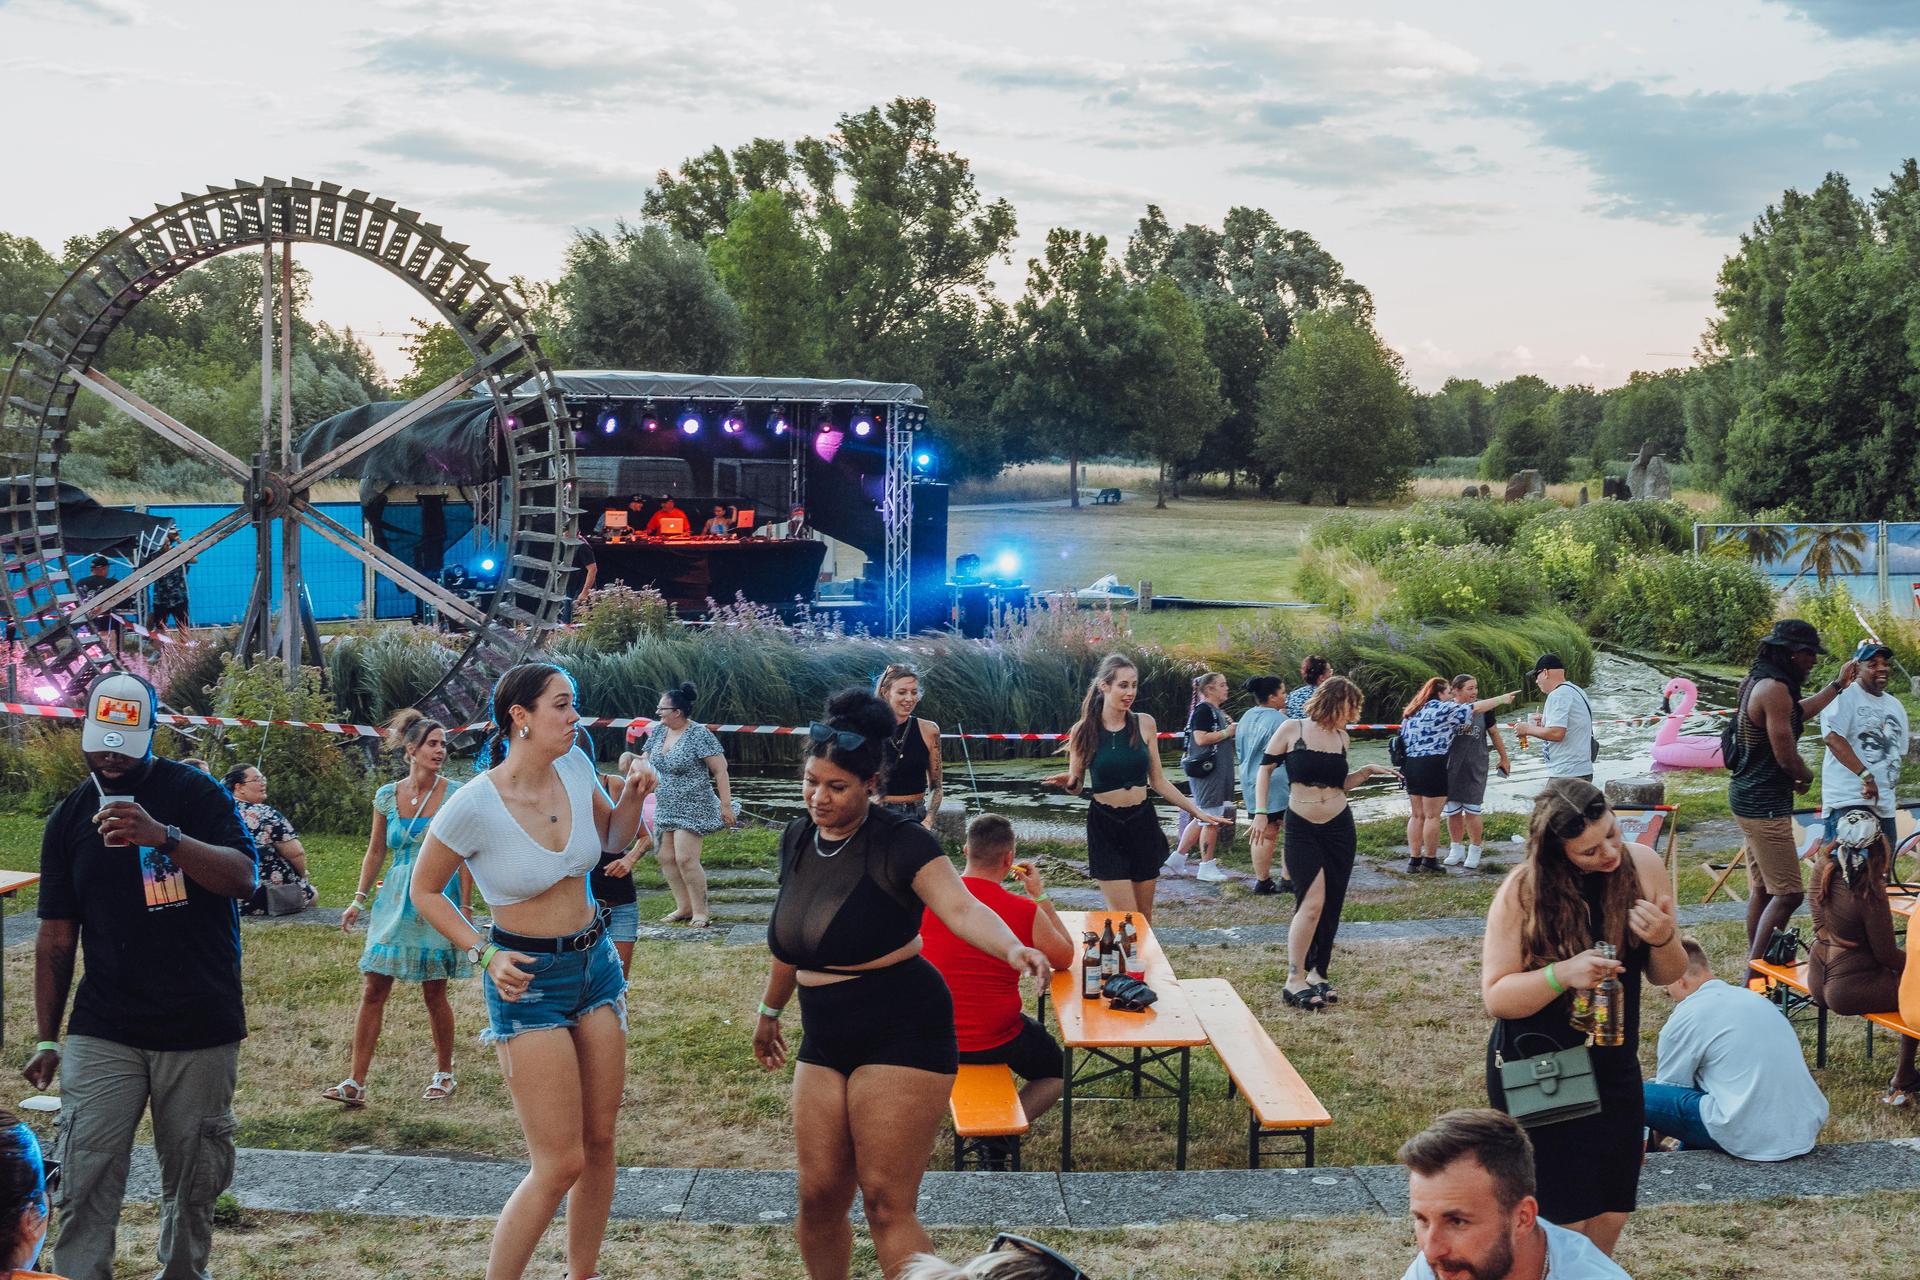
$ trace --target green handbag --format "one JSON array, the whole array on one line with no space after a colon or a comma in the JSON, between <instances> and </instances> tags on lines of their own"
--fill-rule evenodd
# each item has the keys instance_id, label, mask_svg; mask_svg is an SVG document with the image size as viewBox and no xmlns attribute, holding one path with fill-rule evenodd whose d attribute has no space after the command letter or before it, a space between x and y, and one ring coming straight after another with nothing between
<instances>
[{"instance_id":1,"label":"green handbag","mask_svg":"<svg viewBox=\"0 0 1920 1280\"><path fill-rule=\"evenodd\" d=\"M1584 1044L1512 1060L1496 1053L1507 1113L1525 1128L1538 1128L1599 1113L1602 1108L1589 1048ZM1551 1038L1535 1032L1519 1036L1520 1044L1531 1037L1553 1045Z\"/></svg>"}]
</instances>

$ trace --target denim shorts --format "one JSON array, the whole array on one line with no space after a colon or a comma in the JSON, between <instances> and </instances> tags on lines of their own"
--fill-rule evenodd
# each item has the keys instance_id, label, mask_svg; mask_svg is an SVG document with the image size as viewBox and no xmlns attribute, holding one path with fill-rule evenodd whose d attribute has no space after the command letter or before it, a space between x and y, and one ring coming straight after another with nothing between
<instances>
[{"instance_id":1,"label":"denim shorts","mask_svg":"<svg viewBox=\"0 0 1920 1280\"><path fill-rule=\"evenodd\" d=\"M533 974L528 990L515 1002L500 997L490 973L482 976L490 1026L481 1032L482 1043L502 1042L527 1031L575 1027L585 1015L606 1005L615 1008L624 1034L627 1027L626 997L627 983L609 935L603 934L593 947L583 952L537 953L521 964Z\"/></svg>"},{"instance_id":2,"label":"denim shorts","mask_svg":"<svg viewBox=\"0 0 1920 1280\"><path fill-rule=\"evenodd\" d=\"M637 903L608 904L606 909L609 913L608 936L614 943L632 943L637 941L639 918Z\"/></svg>"}]
</instances>

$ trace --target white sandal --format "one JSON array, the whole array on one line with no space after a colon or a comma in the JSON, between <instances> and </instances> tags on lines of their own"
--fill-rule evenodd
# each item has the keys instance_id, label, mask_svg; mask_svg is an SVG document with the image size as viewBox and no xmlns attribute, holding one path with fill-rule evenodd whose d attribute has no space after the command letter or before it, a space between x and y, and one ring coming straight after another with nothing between
<instances>
[{"instance_id":1,"label":"white sandal","mask_svg":"<svg viewBox=\"0 0 1920 1280\"><path fill-rule=\"evenodd\" d=\"M457 1080L452 1072L435 1072L429 1085L422 1095L423 1100L431 1102L442 1101L452 1096L457 1088Z\"/></svg>"},{"instance_id":2,"label":"white sandal","mask_svg":"<svg viewBox=\"0 0 1920 1280\"><path fill-rule=\"evenodd\" d=\"M361 1083L350 1077L337 1084L321 1090L323 1097L341 1104L350 1109L363 1108L367 1102L367 1091Z\"/></svg>"}]
</instances>

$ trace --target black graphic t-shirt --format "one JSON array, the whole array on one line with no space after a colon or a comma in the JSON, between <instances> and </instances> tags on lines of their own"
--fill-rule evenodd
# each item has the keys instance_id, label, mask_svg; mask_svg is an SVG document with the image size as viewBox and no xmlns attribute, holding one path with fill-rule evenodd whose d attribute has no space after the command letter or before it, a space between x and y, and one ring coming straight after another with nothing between
<instances>
[{"instance_id":1,"label":"black graphic t-shirt","mask_svg":"<svg viewBox=\"0 0 1920 1280\"><path fill-rule=\"evenodd\" d=\"M67 1030L146 1050L179 1051L227 1044L245 1038L237 901L206 889L153 847L106 847L93 822L101 797L90 777L53 811L42 839L39 918L78 921L83 969ZM110 794L130 794L158 823L177 825L186 836L256 855L230 795L201 770L157 758L144 781L107 787Z\"/></svg>"}]
</instances>

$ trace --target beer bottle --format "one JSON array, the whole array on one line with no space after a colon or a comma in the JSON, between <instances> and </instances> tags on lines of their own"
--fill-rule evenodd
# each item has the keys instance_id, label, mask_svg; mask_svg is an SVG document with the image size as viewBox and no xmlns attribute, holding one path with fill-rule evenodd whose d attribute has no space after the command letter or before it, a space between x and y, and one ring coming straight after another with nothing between
<instances>
[{"instance_id":1,"label":"beer bottle","mask_svg":"<svg viewBox=\"0 0 1920 1280\"><path fill-rule=\"evenodd\" d=\"M1099 943L1101 980L1103 985L1108 977L1116 976L1123 972L1120 953L1111 919L1104 926Z\"/></svg>"},{"instance_id":2,"label":"beer bottle","mask_svg":"<svg viewBox=\"0 0 1920 1280\"><path fill-rule=\"evenodd\" d=\"M1130 959L1135 955L1137 947L1137 932L1133 922L1133 913L1126 913L1123 917L1120 938L1126 957Z\"/></svg>"},{"instance_id":3,"label":"beer bottle","mask_svg":"<svg viewBox=\"0 0 1920 1280\"><path fill-rule=\"evenodd\" d=\"M1595 1044L1608 1047L1624 1045L1625 1040L1625 990L1617 976L1610 974L1594 989L1592 1000ZM1600 943L1597 948L1604 959L1616 959L1616 950L1612 943Z\"/></svg>"},{"instance_id":4,"label":"beer bottle","mask_svg":"<svg viewBox=\"0 0 1920 1280\"><path fill-rule=\"evenodd\" d=\"M1087 930L1084 935L1084 947L1081 977L1082 997L1086 999L1098 999L1101 993L1101 957L1099 951L1097 934Z\"/></svg>"},{"instance_id":5,"label":"beer bottle","mask_svg":"<svg viewBox=\"0 0 1920 1280\"><path fill-rule=\"evenodd\" d=\"M1577 988L1573 991L1569 1020L1571 1027L1582 1034L1591 1035L1594 1031L1593 992L1592 988Z\"/></svg>"}]
</instances>

